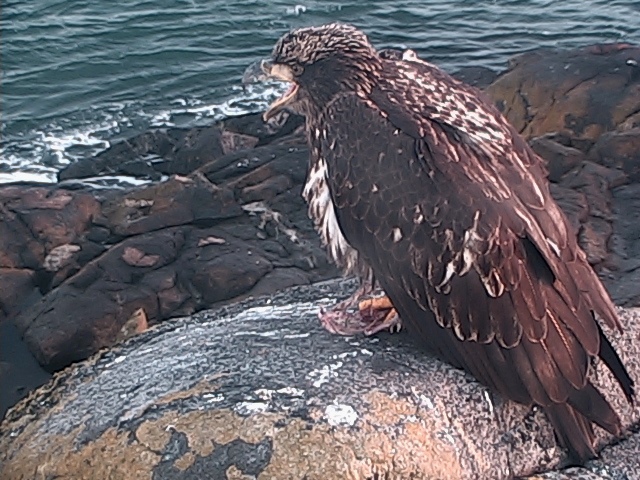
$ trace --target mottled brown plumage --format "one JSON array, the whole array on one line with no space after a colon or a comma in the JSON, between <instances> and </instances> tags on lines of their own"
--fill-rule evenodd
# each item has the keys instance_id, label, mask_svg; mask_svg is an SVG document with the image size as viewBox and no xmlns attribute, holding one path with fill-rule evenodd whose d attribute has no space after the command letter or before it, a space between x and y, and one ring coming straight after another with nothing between
<instances>
[{"instance_id":1,"label":"mottled brown plumage","mask_svg":"<svg viewBox=\"0 0 640 480\"><path fill-rule=\"evenodd\" d=\"M304 192L313 219L334 261L348 273L377 279L399 313L406 328L443 359L475 376L479 381L514 401L542 406L553 424L560 441L579 462L595 455L592 422L618 436L622 432L619 417L588 379L592 359L599 356L610 368L629 401L633 397L633 382L592 314L597 313L609 328L621 329L614 306L578 244L569 223L550 194L544 163L482 94L419 58L411 51L379 55L363 33L350 26L335 24L292 31L278 42L266 71L293 83L293 88L266 115L285 107L304 115L311 152L308 181Z\"/></svg>"}]
</instances>

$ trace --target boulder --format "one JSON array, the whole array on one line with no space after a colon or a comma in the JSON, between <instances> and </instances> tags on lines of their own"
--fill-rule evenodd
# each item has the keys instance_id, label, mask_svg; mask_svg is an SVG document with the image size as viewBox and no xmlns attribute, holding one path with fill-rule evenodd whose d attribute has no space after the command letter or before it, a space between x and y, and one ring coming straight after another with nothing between
<instances>
[{"instance_id":1,"label":"boulder","mask_svg":"<svg viewBox=\"0 0 640 480\"><path fill-rule=\"evenodd\" d=\"M489 68L480 66L466 66L452 74L452 76L470 85L483 89L487 87L495 81L499 74Z\"/></svg>"},{"instance_id":2,"label":"boulder","mask_svg":"<svg viewBox=\"0 0 640 480\"><path fill-rule=\"evenodd\" d=\"M583 467L573 467L531 476L523 480L631 480L637 478L640 467L640 462L638 458L638 453L640 450L640 435L637 431L623 441L617 444L612 445L601 452L600 458L589 462Z\"/></svg>"},{"instance_id":3,"label":"boulder","mask_svg":"<svg viewBox=\"0 0 640 480\"><path fill-rule=\"evenodd\" d=\"M0 321L0 419L4 418L6 411L33 390L47 382L51 378L51 374L43 370L20 338L17 328L9 321Z\"/></svg>"},{"instance_id":4,"label":"boulder","mask_svg":"<svg viewBox=\"0 0 640 480\"><path fill-rule=\"evenodd\" d=\"M9 268L26 268L34 270L43 268L46 256L55 248L65 244L74 244L88 233L93 219L100 214L100 204L92 194L48 186L10 185L0 189L0 237L2 241L0 248L0 267Z\"/></svg>"},{"instance_id":5,"label":"boulder","mask_svg":"<svg viewBox=\"0 0 640 480\"><path fill-rule=\"evenodd\" d=\"M224 143L221 129L216 125L205 127L198 127L190 129L176 128L153 130L114 144L94 157L72 163L59 172L58 181L98 176L106 174L113 175L126 175L157 180L163 175L177 174L185 175L224 153L223 143L229 144L228 140Z\"/></svg>"},{"instance_id":6,"label":"boulder","mask_svg":"<svg viewBox=\"0 0 640 480\"><path fill-rule=\"evenodd\" d=\"M441 362L411 344L408 334L386 334L375 337L341 337L329 334L318 324L317 311L353 291L355 282L333 281L236 304L163 324L61 372L53 380L10 411L0 427L0 476L17 480L31 478L143 478L182 479L200 478L317 479L431 478L499 480L546 472L563 466L567 455L557 444L550 425L542 411L515 404L491 393L463 372ZM611 334L612 341L634 379L640 379L640 310L619 310L627 331L623 336ZM628 465L616 456L623 443L608 454L611 436L598 429L598 444L603 450L601 460L587 464L586 471L595 474L606 469L608 479L624 479L623 473L640 468L637 455L627 455ZM640 408L628 405L606 369L600 364L593 372L593 378L621 416L625 428L635 428L640 418Z\"/></svg>"},{"instance_id":7,"label":"boulder","mask_svg":"<svg viewBox=\"0 0 640 480\"><path fill-rule=\"evenodd\" d=\"M553 139L552 135L544 135L546 136L533 138L530 142L532 149L542 158L546 160L549 173L549 181L553 183L559 183L565 174L582 163L586 160L586 155L581 151L571 147L564 145Z\"/></svg>"},{"instance_id":8,"label":"boulder","mask_svg":"<svg viewBox=\"0 0 640 480\"><path fill-rule=\"evenodd\" d=\"M15 314L22 305L23 301L29 297L37 288L35 276L35 272L29 269L11 268L0 268L0 321Z\"/></svg>"},{"instance_id":9,"label":"boulder","mask_svg":"<svg viewBox=\"0 0 640 480\"><path fill-rule=\"evenodd\" d=\"M196 223L212 225L222 220L241 216L243 212L230 189L214 185L201 175L195 175L190 177L172 177L167 181L137 189L124 194L120 193L113 194L103 203L102 216L96 223L109 229L111 233L121 237L131 236L171 227Z\"/></svg>"},{"instance_id":10,"label":"boulder","mask_svg":"<svg viewBox=\"0 0 640 480\"><path fill-rule=\"evenodd\" d=\"M639 81L640 47L622 43L567 50L538 49L518 56L511 60L508 70L502 74L486 90L514 126L526 137L536 137L551 132L562 133L572 138L573 146L589 147L604 133L614 131L620 125L629 121L640 109Z\"/></svg>"}]
</instances>

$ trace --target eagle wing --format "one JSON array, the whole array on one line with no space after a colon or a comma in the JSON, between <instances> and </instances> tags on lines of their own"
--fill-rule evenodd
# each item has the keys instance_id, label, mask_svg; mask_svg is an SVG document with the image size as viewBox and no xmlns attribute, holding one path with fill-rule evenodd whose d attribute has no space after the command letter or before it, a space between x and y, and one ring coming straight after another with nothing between
<instances>
[{"instance_id":1,"label":"eagle wing","mask_svg":"<svg viewBox=\"0 0 640 480\"><path fill-rule=\"evenodd\" d=\"M590 357L601 356L615 374L629 399L633 392L631 379L591 313L595 309L610 326L619 326L614 307L572 235L566 219L549 194L542 162L513 131L479 117L478 123L490 132L464 127L465 117L459 112L444 112L443 104L433 103L427 83L416 80L425 74L405 61L405 73L395 64L382 85L368 96L345 93L336 97L323 111L325 130L314 135L328 168L328 182L340 227L347 241L363 256L403 319L403 324L445 360L470 372L481 382L518 402L544 406L562 441L579 459L593 455L591 421L614 433L619 433L620 419L587 378ZM465 90L447 92L443 83L443 95L453 95L446 101L454 104L467 96ZM477 115L496 114L482 102ZM471 90L467 97L479 104Z\"/></svg>"}]
</instances>

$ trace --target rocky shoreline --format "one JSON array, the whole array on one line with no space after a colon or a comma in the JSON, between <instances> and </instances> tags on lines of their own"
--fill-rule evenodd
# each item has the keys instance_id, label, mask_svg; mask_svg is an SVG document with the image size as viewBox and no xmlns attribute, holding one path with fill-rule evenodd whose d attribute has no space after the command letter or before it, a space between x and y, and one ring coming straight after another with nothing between
<instances>
[{"instance_id":1,"label":"rocky shoreline","mask_svg":"<svg viewBox=\"0 0 640 480\"><path fill-rule=\"evenodd\" d=\"M0 188L0 328L15 328L41 366L50 373L169 319L299 285L305 285L338 276L336 268L329 264L309 220L300 194L305 176L308 155L300 118L283 116L265 125L258 114L231 118L206 127L158 129L137 136L60 171L58 185L11 184ZM483 89L548 163L553 194L568 215L589 258L619 306L640 307L640 47L614 43L567 51L539 50L516 57L500 76L483 69L465 69L456 75ZM152 183L131 189L90 189L77 180L114 175L134 176ZM5 356L0 359L0 372L5 380L23 366ZM13 401L28 392L11 392Z\"/></svg>"}]
</instances>

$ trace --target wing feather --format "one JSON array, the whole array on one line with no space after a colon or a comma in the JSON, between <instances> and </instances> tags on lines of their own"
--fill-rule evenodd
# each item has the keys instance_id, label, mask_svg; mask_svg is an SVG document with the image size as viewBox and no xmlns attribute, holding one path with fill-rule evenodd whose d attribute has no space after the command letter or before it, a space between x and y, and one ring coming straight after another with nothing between
<instances>
[{"instance_id":1,"label":"wing feather","mask_svg":"<svg viewBox=\"0 0 640 480\"><path fill-rule=\"evenodd\" d=\"M573 238L567 235L568 223L550 196L544 177L542 162L524 147L511 146L508 154L502 137L497 150L482 143L482 137L469 137L455 121L443 117L429 118L430 108L406 109L390 92L399 84L390 80L389 92L379 91L368 104L354 94L341 96L325 109L325 116L341 119L333 122L326 120L328 138L343 138L348 130L352 136L336 149L336 142L321 139L319 149L328 166L330 186L341 230L351 245L363 256L403 319L403 323L437 355L472 374L480 381L519 402L551 406L570 402L580 409L591 401L597 410L581 413L596 418L613 430L618 427L616 414L587 381L588 359L602 351L602 333L590 312L593 308L612 325L618 321L609 298ZM568 427L573 433L563 432L574 442L572 451L582 452L590 430L572 416L563 420L554 417L554 424ZM614 373L627 392L633 390L623 366L606 351ZM419 105L427 105L419 92L414 95ZM582 274L581 280L572 278L577 271ZM551 413L559 415L566 410L556 409ZM581 431L581 439L571 437Z\"/></svg>"}]
</instances>

